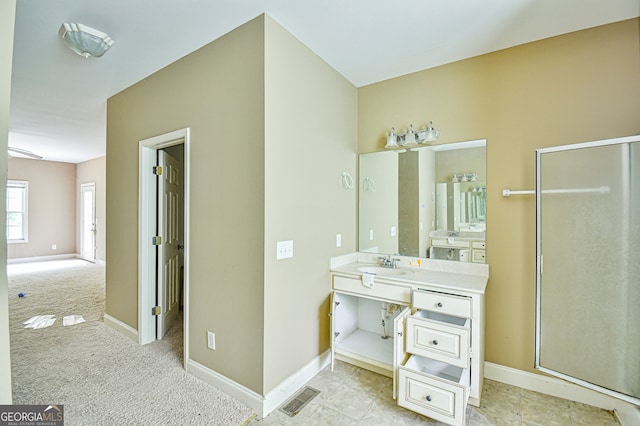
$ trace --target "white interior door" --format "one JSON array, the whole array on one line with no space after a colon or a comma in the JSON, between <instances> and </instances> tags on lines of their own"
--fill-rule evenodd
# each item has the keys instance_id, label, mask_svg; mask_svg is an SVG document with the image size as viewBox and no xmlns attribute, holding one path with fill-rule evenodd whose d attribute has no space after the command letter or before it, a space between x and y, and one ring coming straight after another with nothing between
<instances>
[{"instance_id":1,"label":"white interior door","mask_svg":"<svg viewBox=\"0 0 640 426\"><path fill-rule=\"evenodd\" d=\"M158 247L157 302L161 313L157 317L157 339L161 339L170 328L179 313L180 271L179 251L180 239L180 199L182 192L182 175L179 161L162 150L158 150L158 164L161 168L162 172L158 180L158 234L161 238L161 243Z\"/></svg>"},{"instance_id":2,"label":"white interior door","mask_svg":"<svg viewBox=\"0 0 640 426\"><path fill-rule=\"evenodd\" d=\"M81 198L80 227L80 254L83 259L93 262L96 260L96 222L95 199L95 183L86 183L81 185Z\"/></svg>"}]
</instances>

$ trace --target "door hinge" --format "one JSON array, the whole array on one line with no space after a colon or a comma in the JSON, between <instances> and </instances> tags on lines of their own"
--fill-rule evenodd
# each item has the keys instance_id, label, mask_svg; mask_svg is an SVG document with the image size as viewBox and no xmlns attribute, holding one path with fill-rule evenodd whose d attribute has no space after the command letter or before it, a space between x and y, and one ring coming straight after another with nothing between
<instances>
[{"instance_id":1,"label":"door hinge","mask_svg":"<svg viewBox=\"0 0 640 426\"><path fill-rule=\"evenodd\" d=\"M162 166L153 166L153 174L158 176L162 175Z\"/></svg>"},{"instance_id":2,"label":"door hinge","mask_svg":"<svg viewBox=\"0 0 640 426\"><path fill-rule=\"evenodd\" d=\"M543 274L543 268L544 270L543 263L543 255L539 255L538 259L539 271L540 274Z\"/></svg>"},{"instance_id":3,"label":"door hinge","mask_svg":"<svg viewBox=\"0 0 640 426\"><path fill-rule=\"evenodd\" d=\"M153 245L157 246L162 244L162 237L160 236L156 236L152 237L152 245Z\"/></svg>"},{"instance_id":4,"label":"door hinge","mask_svg":"<svg viewBox=\"0 0 640 426\"><path fill-rule=\"evenodd\" d=\"M159 306L154 306L152 309L152 315L157 316L161 314L161 307Z\"/></svg>"}]
</instances>

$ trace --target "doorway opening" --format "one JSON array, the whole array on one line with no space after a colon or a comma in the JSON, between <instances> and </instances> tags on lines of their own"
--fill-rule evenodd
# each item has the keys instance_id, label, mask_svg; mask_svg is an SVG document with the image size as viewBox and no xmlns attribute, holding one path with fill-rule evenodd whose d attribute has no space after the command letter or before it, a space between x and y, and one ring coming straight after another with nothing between
<instances>
[{"instance_id":1,"label":"doorway opening","mask_svg":"<svg viewBox=\"0 0 640 426\"><path fill-rule=\"evenodd\" d=\"M80 195L80 255L82 259L95 263L96 259L96 213L95 186L95 182L81 184Z\"/></svg>"},{"instance_id":2,"label":"doorway opening","mask_svg":"<svg viewBox=\"0 0 640 426\"><path fill-rule=\"evenodd\" d=\"M147 139L139 141L139 203L138 242L139 252L138 273L139 277L138 332L139 343L144 344L161 339L183 311L183 358L185 365L188 358L188 338L189 228L188 214L189 198L189 129L186 128Z\"/></svg>"}]
</instances>

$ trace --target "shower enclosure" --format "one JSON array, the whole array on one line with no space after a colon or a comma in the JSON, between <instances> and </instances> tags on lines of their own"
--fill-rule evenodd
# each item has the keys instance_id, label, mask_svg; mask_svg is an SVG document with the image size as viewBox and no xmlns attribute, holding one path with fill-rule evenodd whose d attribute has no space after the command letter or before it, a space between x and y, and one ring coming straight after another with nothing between
<instances>
[{"instance_id":1,"label":"shower enclosure","mask_svg":"<svg viewBox=\"0 0 640 426\"><path fill-rule=\"evenodd\" d=\"M536 294L536 368L548 373L636 404L640 405L640 136L540 149L536 151L537 267Z\"/></svg>"}]
</instances>

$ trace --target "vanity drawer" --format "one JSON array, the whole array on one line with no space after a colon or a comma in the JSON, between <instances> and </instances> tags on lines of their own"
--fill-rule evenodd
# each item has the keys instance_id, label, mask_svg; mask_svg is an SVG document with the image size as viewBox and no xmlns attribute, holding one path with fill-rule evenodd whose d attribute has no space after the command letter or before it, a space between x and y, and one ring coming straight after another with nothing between
<instances>
[{"instance_id":1,"label":"vanity drawer","mask_svg":"<svg viewBox=\"0 0 640 426\"><path fill-rule=\"evenodd\" d=\"M439 421L452 425L465 425L466 408L469 392L470 375L469 370L413 355L404 365L399 366L398 377L398 405Z\"/></svg>"},{"instance_id":2,"label":"vanity drawer","mask_svg":"<svg viewBox=\"0 0 640 426\"><path fill-rule=\"evenodd\" d=\"M472 244L472 248L474 249L478 249L482 250L486 249L486 242L482 241L473 241Z\"/></svg>"},{"instance_id":3,"label":"vanity drawer","mask_svg":"<svg viewBox=\"0 0 640 426\"><path fill-rule=\"evenodd\" d=\"M460 318L428 311L418 311L406 319L406 352L448 363L457 367L469 368L470 362L470 320L466 318Z\"/></svg>"},{"instance_id":4,"label":"vanity drawer","mask_svg":"<svg viewBox=\"0 0 640 426\"><path fill-rule=\"evenodd\" d=\"M368 297L396 301L405 304L409 304L411 300L411 288L409 287L377 282L375 280L372 288L363 286L361 279L350 278L334 275L333 278L333 289L354 294L362 295Z\"/></svg>"},{"instance_id":5,"label":"vanity drawer","mask_svg":"<svg viewBox=\"0 0 640 426\"><path fill-rule=\"evenodd\" d=\"M487 253L483 250L473 250L472 253L472 262L479 263L486 263L485 253Z\"/></svg>"},{"instance_id":6,"label":"vanity drawer","mask_svg":"<svg viewBox=\"0 0 640 426\"><path fill-rule=\"evenodd\" d=\"M443 239L431 239L431 246L438 246L458 248L469 248L469 241L460 240L453 238L450 240L445 238Z\"/></svg>"},{"instance_id":7,"label":"vanity drawer","mask_svg":"<svg viewBox=\"0 0 640 426\"><path fill-rule=\"evenodd\" d=\"M412 305L418 309L432 311L448 315L465 318L471 318L472 308L472 303L471 298L424 290L415 290L412 294L413 300Z\"/></svg>"}]
</instances>

